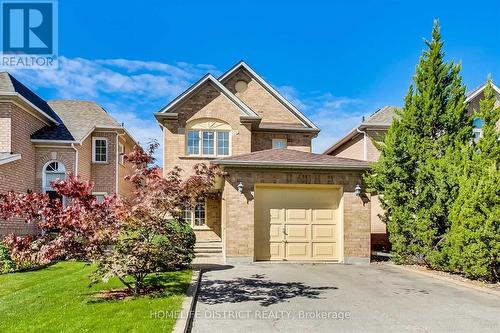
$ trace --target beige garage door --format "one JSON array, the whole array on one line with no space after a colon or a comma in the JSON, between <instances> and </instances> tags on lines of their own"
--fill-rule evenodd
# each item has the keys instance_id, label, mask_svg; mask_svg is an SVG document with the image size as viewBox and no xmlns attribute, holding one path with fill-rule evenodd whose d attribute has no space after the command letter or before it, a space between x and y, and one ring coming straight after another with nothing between
<instances>
[{"instance_id":1,"label":"beige garage door","mask_svg":"<svg viewBox=\"0 0 500 333\"><path fill-rule=\"evenodd\" d=\"M255 248L257 260L339 260L339 212L340 192L339 188L308 185L301 187L292 187L268 185L257 185L255 196Z\"/></svg>"}]
</instances>

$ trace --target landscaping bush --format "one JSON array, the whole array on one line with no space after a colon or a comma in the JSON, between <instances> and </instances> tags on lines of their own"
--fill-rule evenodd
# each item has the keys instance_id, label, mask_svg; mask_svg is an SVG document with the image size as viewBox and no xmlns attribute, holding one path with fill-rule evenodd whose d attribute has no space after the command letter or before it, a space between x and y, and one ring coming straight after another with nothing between
<instances>
[{"instance_id":1,"label":"landscaping bush","mask_svg":"<svg viewBox=\"0 0 500 333\"><path fill-rule=\"evenodd\" d=\"M116 276L129 288L137 294L144 285L144 281L149 273L172 271L188 267L194 257L195 234L191 227L183 222L173 219L154 218L149 220L149 227L145 228L141 227L135 228L129 224L126 230L122 230L111 251L105 252L95 260L99 266L92 278L92 282L108 281L111 277ZM127 277L132 277L134 284L127 282Z\"/></svg>"},{"instance_id":2,"label":"landscaping bush","mask_svg":"<svg viewBox=\"0 0 500 333\"><path fill-rule=\"evenodd\" d=\"M17 268L14 262L10 256L8 248L1 244L0 245L0 274L8 273L13 271Z\"/></svg>"}]
</instances>

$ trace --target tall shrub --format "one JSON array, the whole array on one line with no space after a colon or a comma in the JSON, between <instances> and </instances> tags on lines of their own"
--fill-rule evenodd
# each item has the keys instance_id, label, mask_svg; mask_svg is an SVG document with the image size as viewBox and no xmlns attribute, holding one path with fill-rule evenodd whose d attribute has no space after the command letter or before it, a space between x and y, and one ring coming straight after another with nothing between
<instances>
[{"instance_id":1,"label":"tall shrub","mask_svg":"<svg viewBox=\"0 0 500 333\"><path fill-rule=\"evenodd\" d=\"M456 157L456 147L469 140L471 129L467 121L467 112L465 102L465 89L461 81L459 64L445 61L439 25L435 20L431 40L425 42L427 47L422 54L402 109L397 111L397 115L384 140L380 146L381 154L379 161L374 164L372 173L366 179L369 186L380 194L382 205L385 210L383 221L387 224L393 251L398 260L424 263L433 266L441 264L440 249L443 237L449 228L448 214L458 191L457 179L451 173L449 160Z\"/></svg>"},{"instance_id":2,"label":"tall shrub","mask_svg":"<svg viewBox=\"0 0 500 333\"><path fill-rule=\"evenodd\" d=\"M494 280L500 280L500 173L499 169L500 161L500 132L496 126L500 119L500 107L495 107L496 96L489 80L484 91L484 97L480 102L479 114L475 115L483 120L482 136L476 144L468 144L463 148L462 174L460 178L460 188L459 193L450 213L451 229L448 241L447 253L450 259L450 269L461 272L470 277Z\"/></svg>"}]
</instances>

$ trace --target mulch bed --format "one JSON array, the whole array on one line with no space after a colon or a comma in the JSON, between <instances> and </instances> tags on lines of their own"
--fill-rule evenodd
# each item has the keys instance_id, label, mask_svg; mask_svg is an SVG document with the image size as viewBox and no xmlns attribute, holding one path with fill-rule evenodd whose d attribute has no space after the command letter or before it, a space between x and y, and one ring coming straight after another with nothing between
<instances>
[{"instance_id":1,"label":"mulch bed","mask_svg":"<svg viewBox=\"0 0 500 333\"><path fill-rule=\"evenodd\" d=\"M150 286L142 289L140 293L136 295L134 295L133 291L127 288L123 289L115 290L108 290L102 291L96 295L97 298L104 301L118 300L122 300L128 298L143 296L159 297L164 295L164 288L159 286Z\"/></svg>"}]
</instances>

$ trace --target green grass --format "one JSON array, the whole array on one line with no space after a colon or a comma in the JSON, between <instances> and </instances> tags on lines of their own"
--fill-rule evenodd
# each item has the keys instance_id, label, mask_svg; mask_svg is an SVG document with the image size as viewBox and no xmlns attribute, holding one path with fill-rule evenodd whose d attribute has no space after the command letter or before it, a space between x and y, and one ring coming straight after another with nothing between
<instances>
[{"instance_id":1,"label":"green grass","mask_svg":"<svg viewBox=\"0 0 500 333\"><path fill-rule=\"evenodd\" d=\"M98 295L100 290L105 290L113 288L123 288L118 280L110 280L107 284L102 283L89 288L89 276L93 268L83 263L70 261L58 263L41 270L35 271L0 275L0 332L170 332L176 320L162 315L156 317L152 316L152 312L157 311L163 312L179 310L191 277L191 270L158 274L151 276L156 282L165 287L164 292L160 295L154 296L145 296L120 300L104 300Z\"/></svg>"}]
</instances>

